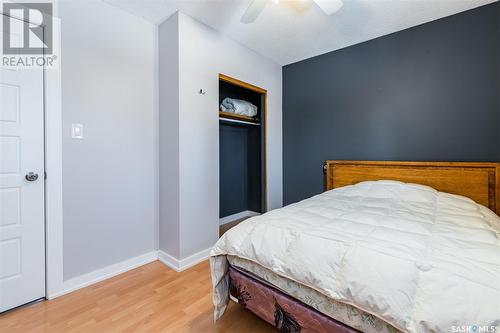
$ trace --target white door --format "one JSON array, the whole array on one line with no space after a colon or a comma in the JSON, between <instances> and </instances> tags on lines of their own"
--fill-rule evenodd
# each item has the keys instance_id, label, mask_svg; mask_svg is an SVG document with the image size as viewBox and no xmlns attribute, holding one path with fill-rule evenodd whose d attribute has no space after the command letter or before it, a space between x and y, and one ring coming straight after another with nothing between
<instances>
[{"instance_id":1,"label":"white door","mask_svg":"<svg viewBox=\"0 0 500 333\"><path fill-rule=\"evenodd\" d=\"M43 95L43 71L39 69L25 69L13 70L0 67L0 312L2 312L45 296L45 248L44 225L44 132ZM31 177L26 177L31 172L33 173Z\"/></svg>"}]
</instances>

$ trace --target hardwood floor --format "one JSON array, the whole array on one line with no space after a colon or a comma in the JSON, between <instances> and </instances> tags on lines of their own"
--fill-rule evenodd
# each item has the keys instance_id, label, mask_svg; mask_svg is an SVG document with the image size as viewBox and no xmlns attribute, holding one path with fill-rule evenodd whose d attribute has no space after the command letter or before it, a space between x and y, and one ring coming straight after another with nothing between
<instances>
[{"instance_id":1,"label":"hardwood floor","mask_svg":"<svg viewBox=\"0 0 500 333\"><path fill-rule=\"evenodd\" d=\"M157 261L50 301L40 302L5 313L0 316L0 332L83 332L87 333L114 332L219 332L223 333L230 332L244 333L257 332L277 332L274 328L237 304L232 302L224 315L217 323L213 323L213 310L209 266L208 260L179 274Z\"/></svg>"},{"instance_id":2,"label":"hardwood floor","mask_svg":"<svg viewBox=\"0 0 500 333\"><path fill-rule=\"evenodd\" d=\"M220 237L226 232L233 227L237 225L243 221L249 218L250 217L243 217L245 218L238 219L234 221L224 224L219 226L219 237Z\"/></svg>"}]
</instances>

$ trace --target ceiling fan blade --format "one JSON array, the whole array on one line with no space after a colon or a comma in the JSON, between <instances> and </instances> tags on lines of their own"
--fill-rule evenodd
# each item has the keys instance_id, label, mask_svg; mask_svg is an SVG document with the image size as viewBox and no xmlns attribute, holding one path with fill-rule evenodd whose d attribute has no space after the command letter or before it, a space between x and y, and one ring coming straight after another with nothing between
<instances>
[{"instance_id":1,"label":"ceiling fan blade","mask_svg":"<svg viewBox=\"0 0 500 333\"><path fill-rule=\"evenodd\" d=\"M330 15L336 12L343 6L343 2L340 0L312 0L328 15Z\"/></svg>"},{"instance_id":2,"label":"ceiling fan blade","mask_svg":"<svg viewBox=\"0 0 500 333\"><path fill-rule=\"evenodd\" d=\"M263 10L266 5L268 1L266 0L253 0L239 21L246 24L254 22Z\"/></svg>"}]
</instances>

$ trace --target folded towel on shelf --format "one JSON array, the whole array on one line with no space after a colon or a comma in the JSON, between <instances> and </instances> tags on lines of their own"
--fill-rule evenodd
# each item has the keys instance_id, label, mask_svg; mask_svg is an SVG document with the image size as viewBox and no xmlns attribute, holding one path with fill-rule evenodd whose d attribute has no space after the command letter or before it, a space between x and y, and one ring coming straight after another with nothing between
<instances>
[{"instance_id":1,"label":"folded towel on shelf","mask_svg":"<svg viewBox=\"0 0 500 333\"><path fill-rule=\"evenodd\" d=\"M241 115L251 116L252 117L257 115L257 106L256 106L249 102L244 100L235 99L229 98L225 98L222 102L220 106L220 110L224 112L229 112Z\"/></svg>"}]
</instances>

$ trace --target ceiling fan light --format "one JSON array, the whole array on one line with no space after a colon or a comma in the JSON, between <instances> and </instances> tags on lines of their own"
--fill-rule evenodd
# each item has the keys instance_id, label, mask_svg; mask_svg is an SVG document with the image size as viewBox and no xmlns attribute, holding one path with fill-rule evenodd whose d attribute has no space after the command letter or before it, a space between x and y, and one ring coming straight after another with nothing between
<instances>
[{"instance_id":1,"label":"ceiling fan light","mask_svg":"<svg viewBox=\"0 0 500 333\"><path fill-rule=\"evenodd\" d=\"M343 6L343 2L340 0L312 0L328 15L330 15L336 12Z\"/></svg>"}]
</instances>

